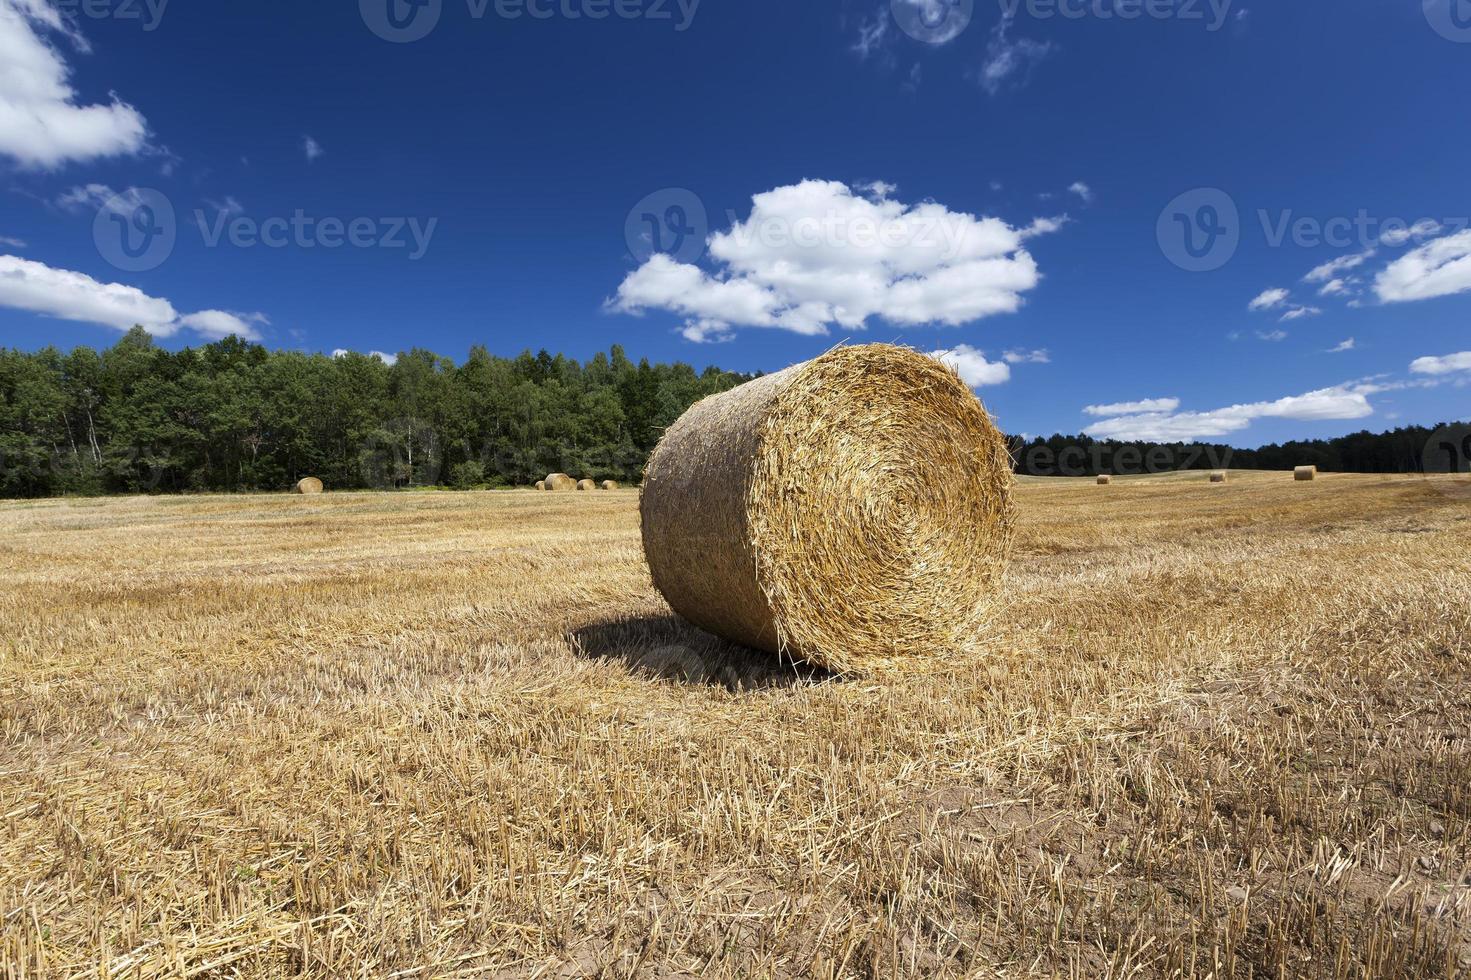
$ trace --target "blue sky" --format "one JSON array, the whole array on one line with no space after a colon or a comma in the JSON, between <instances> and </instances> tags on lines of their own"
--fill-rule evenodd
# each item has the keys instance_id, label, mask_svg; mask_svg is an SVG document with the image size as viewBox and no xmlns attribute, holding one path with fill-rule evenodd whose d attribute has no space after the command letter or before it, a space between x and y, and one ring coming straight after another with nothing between
<instances>
[{"instance_id":1,"label":"blue sky","mask_svg":"<svg viewBox=\"0 0 1471 980\"><path fill-rule=\"evenodd\" d=\"M420 345L459 359L476 343L506 355L542 347L582 358L620 342L632 356L773 371L844 341L896 341L949 354L1009 432L1213 438L1241 445L1471 417L1471 134L1462 109L1471 79L1471 0L1084 0L868 0L838 3L744 0L378 0L304 4L205 4L155 0L0 0L0 345L108 346L135 320L175 348L234 332L283 348L396 352Z\"/></svg>"}]
</instances>

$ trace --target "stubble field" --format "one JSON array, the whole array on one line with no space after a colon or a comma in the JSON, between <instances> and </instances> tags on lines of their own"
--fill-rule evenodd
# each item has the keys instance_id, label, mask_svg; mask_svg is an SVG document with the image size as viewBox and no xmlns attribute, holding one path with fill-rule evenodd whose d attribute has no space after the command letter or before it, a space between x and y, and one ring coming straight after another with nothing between
<instances>
[{"instance_id":1,"label":"stubble field","mask_svg":"<svg viewBox=\"0 0 1471 980\"><path fill-rule=\"evenodd\" d=\"M1471 484L1410 478L1236 474L1224 488L1191 479L1023 482L1021 535L1004 606L973 661L903 680L834 680L729 647L675 621L652 588L639 544L636 492L164 498L0 504L0 977L1154 976L1466 976L1471 960Z\"/></svg>"}]
</instances>

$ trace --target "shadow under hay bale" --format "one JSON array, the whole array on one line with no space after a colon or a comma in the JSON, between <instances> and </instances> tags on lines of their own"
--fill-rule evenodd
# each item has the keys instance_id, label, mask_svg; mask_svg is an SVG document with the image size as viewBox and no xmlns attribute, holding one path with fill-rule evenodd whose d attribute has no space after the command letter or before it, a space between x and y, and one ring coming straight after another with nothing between
<instances>
[{"instance_id":1,"label":"shadow under hay bale","mask_svg":"<svg viewBox=\"0 0 1471 980\"><path fill-rule=\"evenodd\" d=\"M647 674L655 678L696 685L718 686L734 691L813 685L839 679L829 672L813 665L785 663L762 651L753 650L716 637L672 615L637 617L593 623L571 631L567 637L576 652L591 659L622 660L632 672Z\"/></svg>"}]
</instances>

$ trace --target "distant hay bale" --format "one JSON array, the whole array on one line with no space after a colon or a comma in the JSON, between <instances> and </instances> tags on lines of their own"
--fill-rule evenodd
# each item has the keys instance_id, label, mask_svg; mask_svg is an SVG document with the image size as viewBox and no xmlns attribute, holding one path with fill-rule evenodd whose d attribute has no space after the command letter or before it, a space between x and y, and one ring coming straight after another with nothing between
<instances>
[{"instance_id":1,"label":"distant hay bale","mask_svg":"<svg viewBox=\"0 0 1471 980\"><path fill-rule=\"evenodd\" d=\"M1294 477L1296 481L1301 482L1315 481L1318 471L1315 465L1310 466L1297 466L1294 472Z\"/></svg>"},{"instance_id":2,"label":"distant hay bale","mask_svg":"<svg viewBox=\"0 0 1471 980\"><path fill-rule=\"evenodd\" d=\"M544 482L545 488L549 491L569 491L575 489L578 483L566 474L558 473L548 475Z\"/></svg>"},{"instance_id":3,"label":"distant hay bale","mask_svg":"<svg viewBox=\"0 0 1471 980\"><path fill-rule=\"evenodd\" d=\"M540 492L543 492L547 490L547 485L545 480L536 482L535 489Z\"/></svg>"},{"instance_id":4,"label":"distant hay bale","mask_svg":"<svg viewBox=\"0 0 1471 980\"><path fill-rule=\"evenodd\" d=\"M584 492L589 491L593 491L597 489L597 484L590 479L584 479L576 482L576 490Z\"/></svg>"},{"instance_id":5,"label":"distant hay bale","mask_svg":"<svg viewBox=\"0 0 1471 980\"><path fill-rule=\"evenodd\" d=\"M308 477L300 480L294 487L293 492L300 495L315 495L324 493L324 484L320 479L313 477Z\"/></svg>"},{"instance_id":6,"label":"distant hay bale","mask_svg":"<svg viewBox=\"0 0 1471 980\"><path fill-rule=\"evenodd\" d=\"M616 481L610 480L605 480L600 485L600 489L606 491L619 490L619 485Z\"/></svg>"},{"instance_id":7,"label":"distant hay bale","mask_svg":"<svg viewBox=\"0 0 1471 980\"><path fill-rule=\"evenodd\" d=\"M641 498L643 545L655 584L673 609L689 621L732 641L845 673L871 674L903 670L972 646L990 613L1011 553L1015 527L1011 462L1006 442L975 395L947 366L912 350L886 344L843 348L699 402L669 429L649 460Z\"/></svg>"},{"instance_id":8,"label":"distant hay bale","mask_svg":"<svg viewBox=\"0 0 1471 980\"><path fill-rule=\"evenodd\" d=\"M1228 482L1228 478L1226 472L1212 472L1210 475L1210 482L1213 484L1223 484Z\"/></svg>"},{"instance_id":9,"label":"distant hay bale","mask_svg":"<svg viewBox=\"0 0 1471 980\"><path fill-rule=\"evenodd\" d=\"M1102 486L1112 485L1112 476L1108 475L1099 475L1097 479L1097 485Z\"/></svg>"}]
</instances>

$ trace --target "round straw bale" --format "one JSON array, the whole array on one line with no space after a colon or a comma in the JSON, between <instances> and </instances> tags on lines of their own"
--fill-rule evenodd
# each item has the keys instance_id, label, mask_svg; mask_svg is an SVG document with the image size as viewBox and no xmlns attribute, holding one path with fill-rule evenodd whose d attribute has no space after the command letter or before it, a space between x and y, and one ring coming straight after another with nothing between
<instances>
[{"instance_id":1,"label":"round straw bale","mask_svg":"<svg viewBox=\"0 0 1471 980\"><path fill-rule=\"evenodd\" d=\"M605 480L600 485L600 489L606 491L619 490L619 485L616 481L610 480Z\"/></svg>"},{"instance_id":2,"label":"round straw bale","mask_svg":"<svg viewBox=\"0 0 1471 980\"><path fill-rule=\"evenodd\" d=\"M1228 482L1228 478L1227 473L1218 471L1210 473L1210 482L1213 484L1223 484Z\"/></svg>"},{"instance_id":3,"label":"round straw bale","mask_svg":"<svg viewBox=\"0 0 1471 980\"><path fill-rule=\"evenodd\" d=\"M597 484L593 481L589 479L584 479L577 482L576 487L576 491L593 491L597 489Z\"/></svg>"},{"instance_id":4,"label":"round straw bale","mask_svg":"<svg viewBox=\"0 0 1471 980\"><path fill-rule=\"evenodd\" d=\"M577 484L575 480L566 474L558 473L554 473L549 475L544 482L547 490L552 491L569 491L574 489Z\"/></svg>"},{"instance_id":5,"label":"round straw bale","mask_svg":"<svg viewBox=\"0 0 1471 980\"><path fill-rule=\"evenodd\" d=\"M1104 486L1112 484L1112 475L1099 475L1097 479L1097 485Z\"/></svg>"},{"instance_id":6,"label":"round straw bale","mask_svg":"<svg viewBox=\"0 0 1471 980\"><path fill-rule=\"evenodd\" d=\"M699 402L670 428L650 458L641 494L642 540L655 584L675 611L697 625L736 642L845 673L882 673L902 670L971 646L989 614L1011 552L1015 526L1011 461L1005 440L970 389L946 366L910 349L887 345L846 347Z\"/></svg>"},{"instance_id":7,"label":"round straw bale","mask_svg":"<svg viewBox=\"0 0 1471 980\"><path fill-rule=\"evenodd\" d=\"M535 489L540 492L547 490L547 485L545 480L536 482Z\"/></svg>"},{"instance_id":8,"label":"round straw bale","mask_svg":"<svg viewBox=\"0 0 1471 980\"><path fill-rule=\"evenodd\" d=\"M1317 476L1317 467L1314 465L1296 467L1294 474L1295 480L1301 482L1314 481Z\"/></svg>"},{"instance_id":9,"label":"round straw bale","mask_svg":"<svg viewBox=\"0 0 1471 980\"><path fill-rule=\"evenodd\" d=\"M320 479L313 477L308 477L300 480L293 489L294 493L302 495L315 495L324 493L324 487L323 483Z\"/></svg>"}]
</instances>

